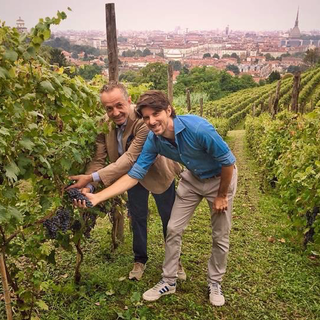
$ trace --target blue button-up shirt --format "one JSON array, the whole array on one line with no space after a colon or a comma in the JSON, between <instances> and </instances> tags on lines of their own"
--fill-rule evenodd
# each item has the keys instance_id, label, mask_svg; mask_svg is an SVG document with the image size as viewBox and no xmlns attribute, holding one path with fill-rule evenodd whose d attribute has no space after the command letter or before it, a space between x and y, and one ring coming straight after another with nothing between
<instances>
[{"instance_id":1,"label":"blue button-up shirt","mask_svg":"<svg viewBox=\"0 0 320 320\"><path fill-rule=\"evenodd\" d=\"M210 123L206 120L200 117L193 115L185 115L183 116L177 116L173 119L175 138L175 146L162 136L157 136L150 131L141 153L137 161L128 173L130 177L140 180L144 177L150 167L155 160L158 154L162 155L173 160L181 163L187 167L192 173L202 179L212 177L221 173L222 166L229 166L235 163L236 159L230 150L228 146Z\"/></svg>"}]
</instances>

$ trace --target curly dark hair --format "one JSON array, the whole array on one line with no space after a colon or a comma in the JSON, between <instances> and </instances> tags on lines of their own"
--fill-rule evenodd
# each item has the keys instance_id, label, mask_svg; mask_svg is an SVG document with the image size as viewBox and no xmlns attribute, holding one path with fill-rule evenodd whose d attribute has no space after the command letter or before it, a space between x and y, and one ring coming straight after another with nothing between
<instances>
[{"instance_id":1,"label":"curly dark hair","mask_svg":"<svg viewBox=\"0 0 320 320\"><path fill-rule=\"evenodd\" d=\"M171 117L175 119L176 115L175 111L171 105L166 94L162 91L158 90L150 90L148 91L147 91L139 97L135 110L138 117L142 119L142 114L141 112L143 108L148 107L158 111L167 110L169 105L170 105L172 109Z\"/></svg>"}]
</instances>

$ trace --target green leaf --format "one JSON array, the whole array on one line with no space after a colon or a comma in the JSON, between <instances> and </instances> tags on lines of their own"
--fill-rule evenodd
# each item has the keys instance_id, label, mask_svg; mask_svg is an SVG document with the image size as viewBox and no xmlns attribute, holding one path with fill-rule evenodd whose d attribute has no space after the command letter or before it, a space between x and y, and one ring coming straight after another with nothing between
<instances>
[{"instance_id":1,"label":"green leaf","mask_svg":"<svg viewBox=\"0 0 320 320\"><path fill-rule=\"evenodd\" d=\"M68 159L61 159L60 163L62 167L64 170L64 171L68 171L71 167L72 166L72 162Z\"/></svg>"},{"instance_id":2,"label":"green leaf","mask_svg":"<svg viewBox=\"0 0 320 320\"><path fill-rule=\"evenodd\" d=\"M15 68L12 67L9 71L8 74L10 78L14 78L15 76Z\"/></svg>"},{"instance_id":3,"label":"green leaf","mask_svg":"<svg viewBox=\"0 0 320 320\"><path fill-rule=\"evenodd\" d=\"M0 222L2 223L7 221L11 218L10 217L8 213L8 211L4 206L0 205Z\"/></svg>"},{"instance_id":4,"label":"green leaf","mask_svg":"<svg viewBox=\"0 0 320 320\"><path fill-rule=\"evenodd\" d=\"M0 127L0 134L5 135L10 135L9 130L4 127Z\"/></svg>"},{"instance_id":5,"label":"green leaf","mask_svg":"<svg viewBox=\"0 0 320 320\"><path fill-rule=\"evenodd\" d=\"M0 67L0 78L7 79L5 78L9 77L9 75L8 70L4 69L5 68Z\"/></svg>"},{"instance_id":6,"label":"green leaf","mask_svg":"<svg viewBox=\"0 0 320 320\"><path fill-rule=\"evenodd\" d=\"M32 43L35 44L41 44L43 41L44 40L40 38L42 37L36 36L34 38L33 36Z\"/></svg>"},{"instance_id":7,"label":"green leaf","mask_svg":"<svg viewBox=\"0 0 320 320\"><path fill-rule=\"evenodd\" d=\"M19 221L21 221L23 219L23 215L15 208L14 207L10 207L8 208L8 212L10 216L11 217L15 218Z\"/></svg>"},{"instance_id":8,"label":"green leaf","mask_svg":"<svg viewBox=\"0 0 320 320\"><path fill-rule=\"evenodd\" d=\"M19 143L22 147L28 150L32 150L35 145L29 138L23 138Z\"/></svg>"},{"instance_id":9,"label":"green leaf","mask_svg":"<svg viewBox=\"0 0 320 320\"><path fill-rule=\"evenodd\" d=\"M46 164L49 169L51 169L51 166L49 162L41 155L40 154L39 158L42 163Z\"/></svg>"},{"instance_id":10,"label":"green leaf","mask_svg":"<svg viewBox=\"0 0 320 320\"><path fill-rule=\"evenodd\" d=\"M51 34L51 33L50 29L46 29L46 31L45 29L43 33L44 39L45 40L46 40L50 38Z\"/></svg>"},{"instance_id":11,"label":"green leaf","mask_svg":"<svg viewBox=\"0 0 320 320\"><path fill-rule=\"evenodd\" d=\"M20 171L18 166L17 166L15 162L11 162L6 166L4 167L5 171L5 174L10 181L17 181L17 175Z\"/></svg>"},{"instance_id":12,"label":"green leaf","mask_svg":"<svg viewBox=\"0 0 320 320\"><path fill-rule=\"evenodd\" d=\"M34 46L29 46L27 49L27 53L33 58L37 57L36 56L36 50Z\"/></svg>"},{"instance_id":13,"label":"green leaf","mask_svg":"<svg viewBox=\"0 0 320 320\"><path fill-rule=\"evenodd\" d=\"M38 300L36 303L37 305L40 309L48 311L49 309L48 305L42 300Z\"/></svg>"},{"instance_id":14,"label":"green leaf","mask_svg":"<svg viewBox=\"0 0 320 320\"><path fill-rule=\"evenodd\" d=\"M55 90L51 83L47 80L43 81L40 84L41 88L45 91L51 93L53 93Z\"/></svg>"},{"instance_id":15,"label":"green leaf","mask_svg":"<svg viewBox=\"0 0 320 320\"><path fill-rule=\"evenodd\" d=\"M13 62L17 60L18 56L17 52L13 51L15 50L8 49L10 50L6 50L4 54L4 57L5 59Z\"/></svg>"}]
</instances>

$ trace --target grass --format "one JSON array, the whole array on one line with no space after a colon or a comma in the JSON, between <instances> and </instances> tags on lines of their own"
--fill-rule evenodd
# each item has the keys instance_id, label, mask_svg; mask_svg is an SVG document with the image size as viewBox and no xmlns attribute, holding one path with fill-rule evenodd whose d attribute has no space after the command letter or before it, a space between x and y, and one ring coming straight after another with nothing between
<instances>
[{"instance_id":1,"label":"grass","mask_svg":"<svg viewBox=\"0 0 320 320\"><path fill-rule=\"evenodd\" d=\"M84 245L85 259L81 269L82 275L81 284L76 287L72 281L75 253L60 252L57 266L52 266L48 272L48 280L51 288L43 298L49 306L49 311L42 313L41 319L51 320L62 319L84 319L88 320L111 319L239 319L291 319L320 319L320 262L309 258L302 250L290 233L290 223L281 212L279 202L276 196L262 193L257 169L248 157L244 142L244 130L237 130L229 133L228 142L236 156L239 173L238 189L234 205L233 224L227 274L224 278L223 289L227 301L224 307L215 308L210 305L207 298L206 273L211 244L210 218L206 202L202 202L195 213L183 237L182 259L188 278L186 282L178 282L176 294L163 297L157 302L144 302L141 297L142 293L160 280L164 250L160 219L156 213L153 201L151 201L151 212L149 222L148 245L149 259L143 279L139 282L128 281L127 276L132 266L131 234L127 222L125 242L113 253L111 249L111 227L108 219L100 219L89 241Z\"/></svg>"}]
</instances>

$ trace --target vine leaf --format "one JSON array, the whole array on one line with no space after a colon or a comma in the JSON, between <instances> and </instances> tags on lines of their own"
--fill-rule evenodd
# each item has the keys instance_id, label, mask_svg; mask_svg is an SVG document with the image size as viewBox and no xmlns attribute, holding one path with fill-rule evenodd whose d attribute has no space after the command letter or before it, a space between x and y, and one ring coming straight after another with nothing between
<instances>
[{"instance_id":1,"label":"vine leaf","mask_svg":"<svg viewBox=\"0 0 320 320\"><path fill-rule=\"evenodd\" d=\"M13 62L17 60L18 56L17 52L13 51L15 50L8 49L10 50L6 50L4 54L4 57L5 59Z\"/></svg>"},{"instance_id":2,"label":"vine leaf","mask_svg":"<svg viewBox=\"0 0 320 320\"><path fill-rule=\"evenodd\" d=\"M18 167L14 161L12 161L6 166L5 167L5 174L7 177L11 182L16 181L18 180L17 175L20 171L19 167Z\"/></svg>"},{"instance_id":3,"label":"vine leaf","mask_svg":"<svg viewBox=\"0 0 320 320\"><path fill-rule=\"evenodd\" d=\"M31 151L32 149L35 145L31 140L27 138L23 138L19 143L22 147L26 149Z\"/></svg>"},{"instance_id":4,"label":"vine leaf","mask_svg":"<svg viewBox=\"0 0 320 320\"><path fill-rule=\"evenodd\" d=\"M47 80L40 82L40 85L43 90L50 93L53 93L55 90L51 83Z\"/></svg>"}]
</instances>

